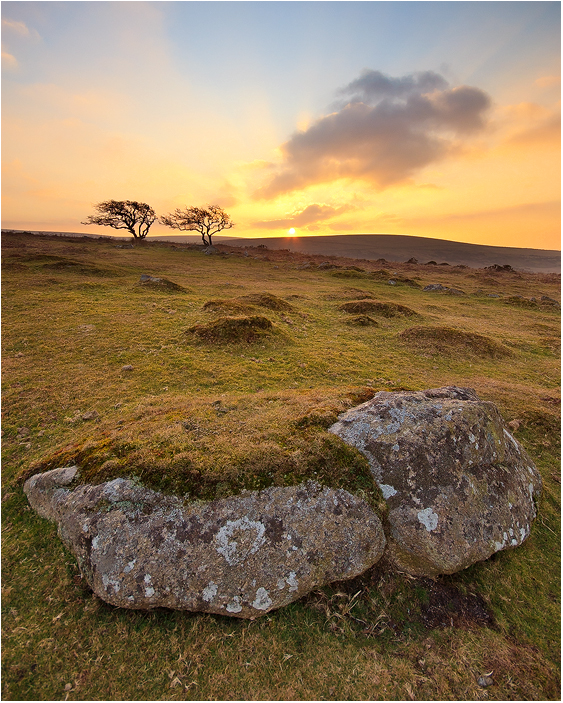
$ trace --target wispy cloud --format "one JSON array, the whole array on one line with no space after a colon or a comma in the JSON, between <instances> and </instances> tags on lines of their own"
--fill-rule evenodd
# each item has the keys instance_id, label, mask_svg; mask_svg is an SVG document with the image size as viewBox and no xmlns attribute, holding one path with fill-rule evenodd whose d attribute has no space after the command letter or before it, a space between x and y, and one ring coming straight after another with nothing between
<instances>
[{"instance_id":1,"label":"wispy cloud","mask_svg":"<svg viewBox=\"0 0 563 703\"><path fill-rule=\"evenodd\" d=\"M16 58L11 54L3 49L2 50L1 55L2 63L2 67L6 69L14 69L18 67L18 62Z\"/></svg>"},{"instance_id":2,"label":"wispy cloud","mask_svg":"<svg viewBox=\"0 0 563 703\"><path fill-rule=\"evenodd\" d=\"M13 70L19 68L19 61L13 53L10 38L17 44L19 40L35 40L39 39L39 35L36 30L30 29L24 22L3 18L1 23L2 29L3 40L6 39L6 43L2 42L2 69Z\"/></svg>"},{"instance_id":3,"label":"wispy cloud","mask_svg":"<svg viewBox=\"0 0 563 703\"><path fill-rule=\"evenodd\" d=\"M27 37L31 36L31 32L27 26L24 22L17 21L4 18L2 21L2 29L10 32L22 37Z\"/></svg>"},{"instance_id":4,"label":"wispy cloud","mask_svg":"<svg viewBox=\"0 0 563 703\"><path fill-rule=\"evenodd\" d=\"M543 145L557 150L561 137L561 116L559 106L553 110L532 102L524 102L514 105L509 105L498 109L494 118L495 130L501 137L500 146L516 147L537 147Z\"/></svg>"},{"instance_id":5,"label":"wispy cloud","mask_svg":"<svg viewBox=\"0 0 563 703\"><path fill-rule=\"evenodd\" d=\"M559 86L561 85L561 76L555 76L549 75L551 76L543 76L537 79L535 82L540 88L549 88Z\"/></svg>"},{"instance_id":6,"label":"wispy cloud","mask_svg":"<svg viewBox=\"0 0 563 703\"><path fill-rule=\"evenodd\" d=\"M339 110L321 118L304 131L296 133L280 147L283 159L281 166L269 183L256 192L256 197L267 199L315 184L332 182L342 178L370 180L379 190L405 181L422 169L452 153L459 144L484 128L491 101L488 95L478 88L463 85L451 88L443 76L429 71L393 78L376 71L366 71L359 78L338 91L339 95L350 95L351 99Z\"/></svg>"}]
</instances>

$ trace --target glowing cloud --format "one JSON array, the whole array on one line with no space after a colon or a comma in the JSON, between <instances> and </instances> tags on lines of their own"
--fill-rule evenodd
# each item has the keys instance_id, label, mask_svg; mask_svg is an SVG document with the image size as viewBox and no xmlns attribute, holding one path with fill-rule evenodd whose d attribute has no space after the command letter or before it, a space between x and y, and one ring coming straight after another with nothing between
<instances>
[{"instance_id":1,"label":"glowing cloud","mask_svg":"<svg viewBox=\"0 0 563 703\"><path fill-rule=\"evenodd\" d=\"M19 36L25 37L29 37L31 33L29 29L24 22L11 20L6 18L2 19L2 28L6 30L10 31Z\"/></svg>"},{"instance_id":2,"label":"glowing cloud","mask_svg":"<svg viewBox=\"0 0 563 703\"><path fill-rule=\"evenodd\" d=\"M284 163L271 181L257 192L257 197L267 199L314 184L331 182L342 178L370 180L379 190L404 181L423 168L444 158L457 147L459 141L484 128L486 113L491 104L489 96L478 88L467 86L450 87L442 76L429 71L396 78L388 77L377 71L369 71L341 90L339 94L352 94L352 99L340 110L319 119L303 132L295 133L281 148Z\"/></svg>"},{"instance_id":3,"label":"glowing cloud","mask_svg":"<svg viewBox=\"0 0 563 703\"><path fill-rule=\"evenodd\" d=\"M2 50L1 54L2 62L2 67L8 69L13 69L17 68L18 64L17 59L13 55L6 51Z\"/></svg>"},{"instance_id":4,"label":"glowing cloud","mask_svg":"<svg viewBox=\"0 0 563 703\"><path fill-rule=\"evenodd\" d=\"M326 205L312 204L300 212L293 214L288 217L279 219L254 222L251 227L265 229L271 229L303 227L307 225L314 225L314 223L328 219L347 211L351 209L348 205L337 208Z\"/></svg>"}]
</instances>

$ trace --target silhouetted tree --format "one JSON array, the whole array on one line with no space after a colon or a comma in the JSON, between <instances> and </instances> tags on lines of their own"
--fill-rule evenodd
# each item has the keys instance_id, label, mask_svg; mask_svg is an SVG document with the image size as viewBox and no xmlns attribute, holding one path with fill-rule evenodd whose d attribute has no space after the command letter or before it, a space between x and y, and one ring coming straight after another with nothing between
<instances>
[{"instance_id":1,"label":"silhouetted tree","mask_svg":"<svg viewBox=\"0 0 563 703\"><path fill-rule=\"evenodd\" d=\"M184 231L196 231L200 233L202 237L203 244L207 246L212 246L212 236L223 230L232 228L235 224L231 219L229 215L222 210L219 206L213 205L209 205L205 208L192 207L183 209L177 208L174 212L160 218L161 223L172 228Z\"/></svg>"},{"instance_id":2,"label":"silhouetted tree","mask_svg":"<svg viewBox=\"0 0 563 703\"><path fill-rule=\"evenodd\" d=\"M148 204L135 201L121 201L109 200L97 204L94 206L98 214L89 216L86 222L80 224L88 225L92 224L108 226L117 229L125 229L129 231L135 239L144 239L148 234L149 229L156 219L156 215L153 209Z\"/></svg>"}]
</instances>

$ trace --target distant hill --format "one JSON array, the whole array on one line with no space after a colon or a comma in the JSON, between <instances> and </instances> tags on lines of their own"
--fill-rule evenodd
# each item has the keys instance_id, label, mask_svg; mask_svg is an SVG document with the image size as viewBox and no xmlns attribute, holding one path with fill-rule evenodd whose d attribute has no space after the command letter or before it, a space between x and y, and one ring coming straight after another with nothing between
<instances>
[{"instance_id":1,"label":"distant hill","mask_svg":"<svg viewBox=\"0 0 563 703\"><path fill-rule=\"evenodd\" d=\"M452 265L461 264L476 268L483 268L492 264L509 265L516 269L534 272L561 272L561 251L479 245L413 236L398 235L356 234L314 237L242 239L224 238L225 243L235 246L255 246L264 245L271 249L286 249L311 255L344 256L352 258L373 260L383 258L390 261L403 262L415 257L421 264L432 260L438 263L446 262Z\"/></svg>"},{"instance_id":2,"label":"distant hill","mask_svg":"<svg viewBox=\"0 0 563 703\"><path fill-rule=\"evenodd\" d=\"M404 262L414 257L420 264L432 261L454 265L461 264L476 268L483 268L494 264L509 265L516 269L530 272L561 273L561 251L555 250L480 245L406 235L368 234L350 234L346 235L264 238L248 239L229 236L215 236L213 241L239 247L265 246L271 249L286 249L303 254L333 256L373 260L383 258L389 261ZM199 235L158 235L149 237L150 242L157 240L200 244L202 239ZM108 238L122 239L124 237L89 233L51 232L32 232L36 234L47 234L67 236L108 236Z\"/></svg>"}]
</instances>

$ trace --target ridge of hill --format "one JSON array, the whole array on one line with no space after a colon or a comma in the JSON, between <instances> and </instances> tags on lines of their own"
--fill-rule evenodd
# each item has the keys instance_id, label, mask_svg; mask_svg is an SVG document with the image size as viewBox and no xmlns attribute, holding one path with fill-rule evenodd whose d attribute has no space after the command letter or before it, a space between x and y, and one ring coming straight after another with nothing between
<instances>
[{"instance_id":1,"label":"ridge of hill","mask_svg":"<svg viewBox=\"0 0 563 703\"><path fill-rule=\"evenodd\" d=\"M527 272L548 273L561 273L561 252L557 250L482 245L407 235L369 234L345 234L295 237L246 238L221 235L214 236L214 243L246 248L263 247L273 250L287 250L305 255L333 256L354 259L376 260L380 258L393 262L406 262L413 257L423 264L432 261L454 265L464 265L473 268L484 268L495 264L511 266L515 269ZM96 238L100 236L120 240L125 236L95 233L7 230L2 230L3 234L25 234ZM166 241L188 244L201 244L200 235L151 235L147 241Z\"/></svg>"},{"instance_id":2,"label":"ridge of hill","mask_svg":"<svg viewBox=\"0 0 563 703\"><path fill-rule=\"evenodd\" d=\"M271 249L287 249L297 252L314 255L322 254L370 260L384 258L390 261L405 261L416 257L422 264L434 259L437 263L446 262L452 265L465 265L475 268L483 268L495 264L504 265L508 264L514 268L532 272L561 272L561 252L554 250L545 250L529 248L503 247L473 244L405 235L361 234L348 235L264 238L250 240L230 238L223 242L233 246L265 246Z\"/></svg>"}]
</instances>

